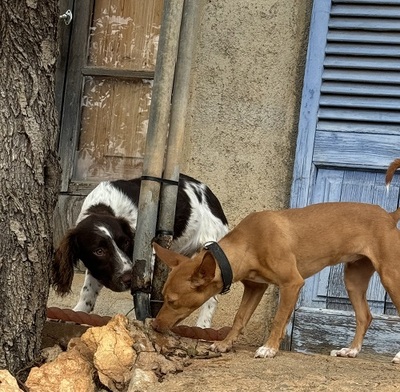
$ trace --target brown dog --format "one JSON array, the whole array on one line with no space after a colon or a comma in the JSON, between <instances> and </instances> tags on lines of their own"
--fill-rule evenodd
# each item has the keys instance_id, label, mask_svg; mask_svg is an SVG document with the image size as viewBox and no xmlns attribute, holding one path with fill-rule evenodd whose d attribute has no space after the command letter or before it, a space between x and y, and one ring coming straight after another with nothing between
<instances>
[{"instance_id":1,"label":"brown dog","mask_svg":"<svg viewBox=\"0 0 400 392\"><path fill-rule=\"evenodd\" d=\"M280 291L280 301L268 341L256 351L255 357L274 357L278 350L288 321L292 313L305 279L331 265L345 263L345 285L356 314L356 333L351 345L336 352L338 356L355 357L361 349L363 339L372 318L365 296L372 273L377 271L396 308L400 312L400 231L395 227L400 217L400 209L390 214L378 206L360 203L335 202L311 205L303 208L252 213L243 220L218 243L229 261L233 275L233 282L241 281L244 286L244 294L231 330L225 339L212 345L211 349L221 352L229 351L250 318L270 283L277 285ZM218 258L208 250L204 250L192 259L153 244L157 255L172 269L164 286L164 304L153 323L154 328L159 331L170 329L185 318L210 298L221 292L224 282ZM400 168L400 160L392 163L388 171L390 181L396 166ZM400 351L392 361L400 363Z\"/></svg>"}]
</instances>

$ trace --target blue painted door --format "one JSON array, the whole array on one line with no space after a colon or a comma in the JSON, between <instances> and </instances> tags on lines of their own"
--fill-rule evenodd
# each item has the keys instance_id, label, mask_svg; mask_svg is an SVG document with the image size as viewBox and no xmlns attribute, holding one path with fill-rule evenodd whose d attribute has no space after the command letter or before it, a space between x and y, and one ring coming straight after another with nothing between
<instances>
[{"instance_id":1,"label":"blue painted door","mask_svg":"<svg viewBox=\"0 0 400 392\"><path fill-rule=\"evenodd\" d=\"M400 180L396 177L387 193L384 182L384 173L389 163L400 155L400 0L314 0L304 83L290 207L302 207L309 204L331 201L357 201L378 204L391 212L398 207ZM326 269L308 280L301 294L292 326L292 348L306 352L303 346L304 328L309 332L313 327L299 324L314 323L319 312L324 322L347 315L351 308L343 282L343 265ZM389 314L397 314L380 283L378 276L373 276L367 295L372 312L385 318ZM376 340L367 343L367 347L373 351L382 351ZM349 331L347 336L338 336L339 343L348 344L353 332ZM324 350L328 345L328 339L318 346Z\"/></svg>"}]
</instances>

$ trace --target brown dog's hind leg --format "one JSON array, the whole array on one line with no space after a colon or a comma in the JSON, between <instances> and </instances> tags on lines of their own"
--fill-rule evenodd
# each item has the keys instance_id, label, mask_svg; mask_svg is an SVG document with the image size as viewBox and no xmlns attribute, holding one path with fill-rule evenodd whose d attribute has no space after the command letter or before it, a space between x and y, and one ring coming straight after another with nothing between
<instances>
[{"instance_id":1,"label":"brown dog's hind leg","mask_svg":"<svg viewBox=\"0 0 400 392\"><path fill-rule=\"evenodd\" d=\"M291 280L287 279L286 282L279 285L279 290L280 296L278 308L273 323L270 335L265 345L258 348L255 354L255 358L273 358L276 354L278 352L280 343L284 337L287 324L296 304L300 290L304 284L304 280L296 270L296 273L292 272Z\"/></svg>"},{"instance_id":2,"label":"brown dog's hind leg","mask_svg":"<svg viewBox=\"0 0 400 392\"><path fill-rule=\"evenodd\" d=\"M331 356L350 357L356 357L360 351L365 334L372 320L372 318L366 298L366 293L370 279L372 276L375 270L371 262L368 258L363 258L355 262L346 264L344 270L344 279L349 298L355 311L356 325L356 332L353 340L350 346L339 350L331 350Z\"/></svg>"},{"instance_id":3,"label":"brown dog's hind leg","mask_svg":"<svg viewBox=\"0 0 400 392\"><path fill-rule=\"evenodd\" d=\"M400 314L400 292L399 288L400 282L400 271L397 266L398 264L398 260L385 260L378 272L380 276L382 284L388 293L399 314ZM392 360L393 363L400 363L400 352L398 352ZM398 252L393 252L394 256L400 253Z\"/></svg>"},{"instance_id":4,"label":"brown dog's hind leg","mask_svg":"<svg viewBox=\"0 0 400 392\"><path fill-rule=\"evenodd\" d=\"M244 290L241 303L235 317L231 330L223 341L214 342L211 346L210 349L217 352L227 352L232 348L233 344L238 338L243 329L247 324L250 318L260 301L268 286L268 284L264 284L247 281L243 281Z\"/></svg>"}]
</instances>

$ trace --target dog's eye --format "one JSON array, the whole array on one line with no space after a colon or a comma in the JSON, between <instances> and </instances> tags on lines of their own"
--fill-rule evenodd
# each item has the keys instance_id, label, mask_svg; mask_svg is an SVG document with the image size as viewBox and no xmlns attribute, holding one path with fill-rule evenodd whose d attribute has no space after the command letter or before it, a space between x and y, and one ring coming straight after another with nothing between
<instances>
[{"instance_id":1,"label":"dog's eye","mask_svg":"<svg viewBox=\"0 0 400 392\"><path fill-rule=\"evenodd\" d=\"M168 302L167 300L168 305L172 308L174 308L176 301L169 300Z\"/></svg>"},{"instance_id":2,"label":"dog's eye","mask_svg":"<svg viewBox=\"0 0 400 392\"><path fill-rule=\"evenodd\" d=\"M178 298L177 299L175 295L171 296L168 296L166 299L167 303L170 307L175 308L177 306Z\"/></svg>"},{"instance_id":3,"label":"dog's eye","mask_svg":"<svg viewBox=\"0 0 400 392\"><path fill-rule=\"evenodd\" d=\"M105 254L105 252L103 248L100 248L96 249L93 253L97 256L104 256Z\"/></svg>"}]
</instances>

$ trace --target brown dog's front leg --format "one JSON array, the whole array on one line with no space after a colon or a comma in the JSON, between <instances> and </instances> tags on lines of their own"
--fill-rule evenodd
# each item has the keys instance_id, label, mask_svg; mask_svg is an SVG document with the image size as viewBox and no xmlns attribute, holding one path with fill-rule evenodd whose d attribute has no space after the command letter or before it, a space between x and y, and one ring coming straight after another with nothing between
<instances>
[{"instance_id":1,"label":"brown dog's front leg","mask_svg":"<svg viewBox=\"0 0 400 392\"><path fill-rule=\"evenodd\" d=\"M287 323L294 309L298 296L300 290L304 284L304 281L300 276L298 280L289 284L279 287L280 291L280 298L277 312L275 316L270 335L264 346L259 347L255 354L255 358L273 358L276 354L278 352L280 343L284 336Z\"/></svg>"},{"instance_id":2,"label":"brown dog's front leg","mask_svg":"<svg viewBox=\"0 0 400 392\"><path fill-rule=\"evenodd\" d=\"M243 281L244 291L241 303L235 317L231 330L223 341L215 342L211 345L210 349L217 352L225 352L230 351L234 343L238 338L244 327L245 327L254 311L258 305L264 293L268 286L268 284L263 284L247 281Z\"/></svg>"}]
</instances>

